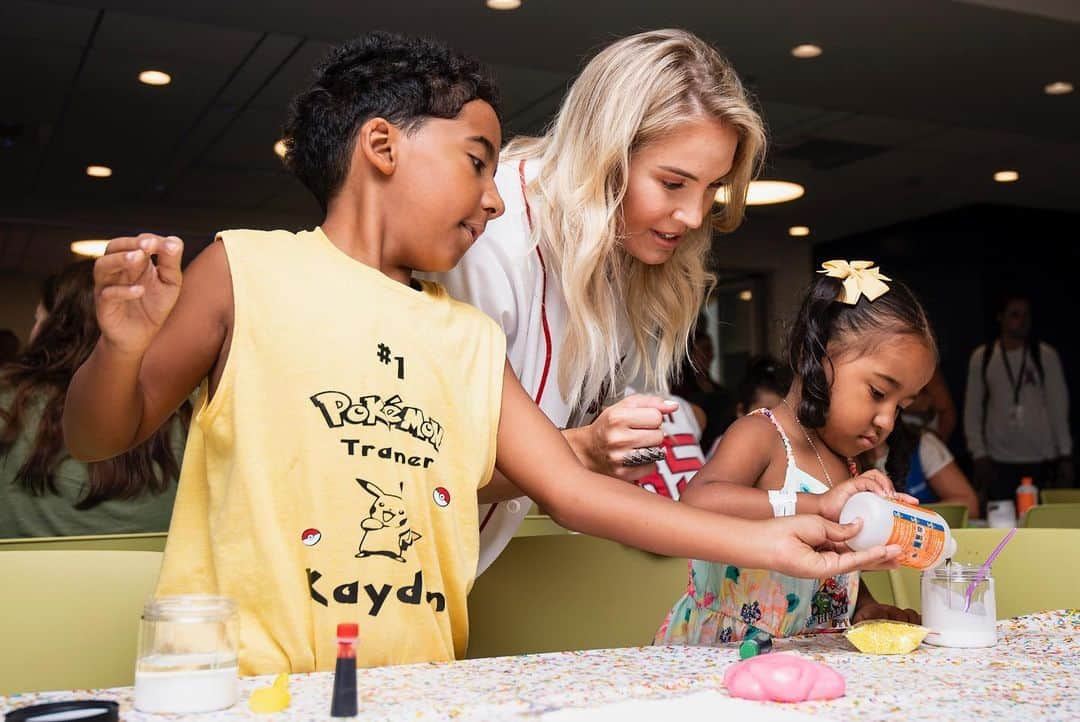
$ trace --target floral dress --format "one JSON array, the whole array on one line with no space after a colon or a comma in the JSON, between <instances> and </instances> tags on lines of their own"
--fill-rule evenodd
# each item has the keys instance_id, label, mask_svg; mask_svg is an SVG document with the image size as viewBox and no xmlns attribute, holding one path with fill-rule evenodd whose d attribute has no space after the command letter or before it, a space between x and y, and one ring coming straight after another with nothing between
<instances>
[{"instance_id":1,"label":"floral dress","mask_svg":"<svg viewBox=\"0 0 1080 722\"><path fill-rule=\"evenodd\" d=\"M654 638L654 644L710 645L740 640L755 628L776 637L792 636L805 631L847 627L858 595L859 577L857 572L820 580L795 578L767 570L742 568L733 565L690 559L687 591L673 606ZM819 494L829 490L824 484L796 466L791 444L782 426L768 409L760 409L752 413L767 416L778 431L785 449L787 464L783 490ZM849 459L849 468L854 476L854 463Z\"/></svg>"}]
</instances>

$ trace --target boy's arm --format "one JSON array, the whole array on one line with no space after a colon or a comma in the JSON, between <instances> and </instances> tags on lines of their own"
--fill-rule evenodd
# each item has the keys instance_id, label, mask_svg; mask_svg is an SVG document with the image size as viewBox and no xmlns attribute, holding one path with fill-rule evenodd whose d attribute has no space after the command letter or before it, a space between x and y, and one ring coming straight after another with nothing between
<instances>
[{"instance_id":1,"label":"boy's arm","mask_svg":"<svg viewBox=\"0 0 1080 722\"><path fill-rule=\"evenodd\" d=\"M560 432L583 466L593 471L626 481L635 481L656 472L656 462L628 467L621 463L627 454L636 448L661 446L664 436L662 427L664 413L677 413L679 404L654 396L634 394L605 409L593 422L582 427L564 429ZM479 490L479 503L493 503L521 496L525 493L496 470L491 481Z\"/></svg>"},{"instance_id":2,"label":"boy's arm","mask_svg":"<svg viewBox=\"0 0 1080 722\"><path fill-rule=\"evenodd\" d=\"M779 447L780 441L771 422L761 415L748 415L737 420L725 433L714 455L696 475L680 498L681 503L746 519L770 519L775 515L767 491L754 486L771 463L788 464L783 454L772 462L768 450ZM844 505L851 496L861 491L868 491L891 497L896 495L891 481L881 472L872 470L850 480L838 483L825 494L796 493L795 513L819 515L836 522ZM900 494L902 500L917 503L913 498Z\"/></svg>"},{"instance_id":3,"label":"boy's arm","mask_svg":"<svg viewBox=\"0 0 1080 722\"><path fill-rule=\"evenodd\" d=\"M803 516L757 522L727 517L677 503L609 477L589 472L580 463L559 432L527 396L507 364L504 375L502 412L499 425L497 467L551 514L556 521L567 528L613 540L664 555L723 561L752 567L769 568L802 578L825 577L859 568L894 566L899 547L879 547L863 552L814 551L818 547L835 544L851 538L862 527L858 524L843 526L818 517Z\"/></svg>"},{"instance_id":4,"label":"boy's arm","mask_svg":"<svg viewBox=\"0 0 1080 722\"><path fill-rule=\"evenodd\" d=\"M145 235L111 240L106 254L95 263L95 308L102 335L90 356L74 376L68 390L63 419L66 447L75 458L88 461L110 458L144 441L167 419L217 363L231 323L232 305L231 281L223 244L213 243L181 274L180 265L183 247L179 238ZM150 262L151 254L157 257L156 265Z\"/></svg>"}]
</instances>

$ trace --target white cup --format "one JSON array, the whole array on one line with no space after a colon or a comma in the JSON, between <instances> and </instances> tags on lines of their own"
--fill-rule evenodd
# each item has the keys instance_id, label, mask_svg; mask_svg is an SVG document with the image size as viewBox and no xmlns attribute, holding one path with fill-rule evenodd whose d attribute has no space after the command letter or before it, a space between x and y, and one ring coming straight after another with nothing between
<instances>
[{"instance_id":1,"label":"white cup","mask_svg":"<svg viewBox=\"0 0 1080 722\"><path fill-rule=\"evenodd\" d=\"M987 502L987 522L989 527L994 528L1015 528L1017 523L1016 508L1014 501L1009 500L999 500Z\"/></svg>"}]
</instances>

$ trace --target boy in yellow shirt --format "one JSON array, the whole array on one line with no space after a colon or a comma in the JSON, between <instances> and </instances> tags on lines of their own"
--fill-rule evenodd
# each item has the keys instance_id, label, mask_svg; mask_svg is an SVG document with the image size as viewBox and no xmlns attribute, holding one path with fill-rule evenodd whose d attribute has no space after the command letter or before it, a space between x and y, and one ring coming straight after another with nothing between
<instances>
[{"instance_id":1,"label":"boy in yellow shirt","mask_svg":"<svg viewBox=\"0 0 1080 722\"><path fill-rule=\"evenodd\" d=\"M494 322L411 273L451 269L503 206L493 181L501 139L495 88L476 62L433 42L375 32L337 48L319 70L316 83L294 100L287 126L287 163L326 209L325 221L311 232L225 231L181 273L182 240L149 235L114 239L95 267L100 341L69 387L64 422L68 448L82 459L108 458L146 439L200 383L201 401L191 429L158 593L226 593L239 603L241 672L251 674L333 669L335 624L360 622L359 663L363 666L452 659L465 653L468 629L466 597L475 576L478 549L477 494L496 466L565 526L664 554L718 560L816 577L890 563L899 550L883 547L864 553L816 552L857 532L813 515L751 522L684 507L586 469L523 390L504 360L505 341ZM870 476L833 496L833 507L860 487L891 493L887 482Z\"/></svg>"}]
</instances>

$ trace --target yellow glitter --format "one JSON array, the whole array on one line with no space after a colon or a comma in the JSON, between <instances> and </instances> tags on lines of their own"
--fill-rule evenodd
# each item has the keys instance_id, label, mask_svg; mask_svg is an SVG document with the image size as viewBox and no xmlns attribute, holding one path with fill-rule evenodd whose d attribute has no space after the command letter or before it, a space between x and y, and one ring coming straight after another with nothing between
<instances>
[{"instance_id":1,"label":"yellow glitter","mask_svg":"<svg viewBox=\"0 0 1080 722\"><path fill-rule=\"evenodd\" d=\"M883 620L868 620L852 626L845 634L846 638L861 652L869 654L907 654L919 646L930 630L922 626L899 622Z\"/></svg>"}]
</instances>

